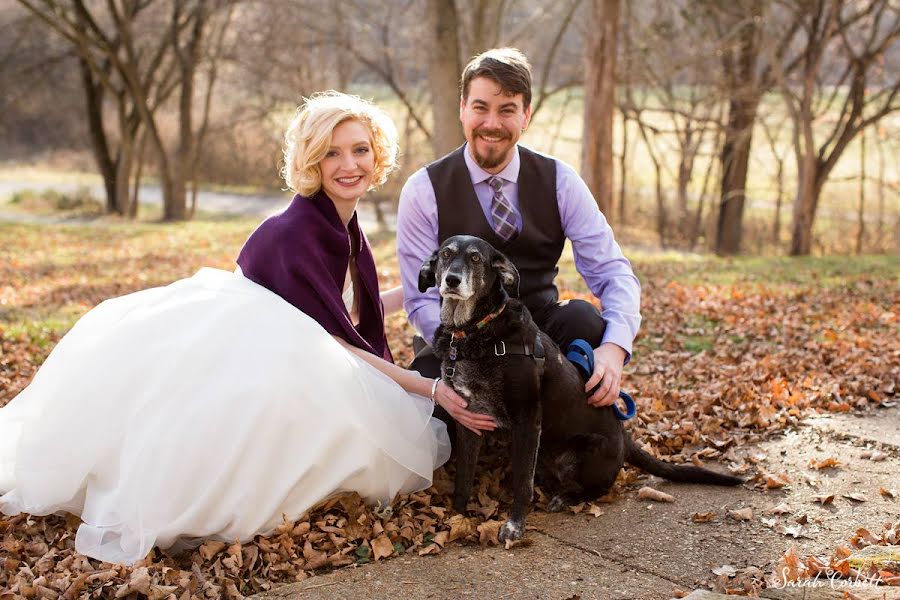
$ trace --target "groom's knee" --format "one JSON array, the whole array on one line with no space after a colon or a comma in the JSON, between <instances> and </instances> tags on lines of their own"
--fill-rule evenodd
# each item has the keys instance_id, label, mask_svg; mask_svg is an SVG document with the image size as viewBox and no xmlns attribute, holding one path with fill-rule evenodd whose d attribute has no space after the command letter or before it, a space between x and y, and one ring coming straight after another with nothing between
<instances>
[{"instance_id":1,"label":"groom's knee","mask_svg":"<svg viewBox=\"0 0 900 600\"><path fill-rule=\"evenodd\" d=\"M422 341L420 346L414 338L414 350L416 350L416 355L409 367L410 370L418 371L423 377L432 378L441 377L441 360L435 356L431 347L426 344L417 335L417 339Z\"/></svg>"},{"instance_id":2,"label":"groom's knee","mask_svg":"<svg viewBox=\"0 0 900 600\"><path fill-rule=\"evenodd\" d=\"M597 348L601 344L606 325L599 310L592 303L579 299L561 301L543 310L535 320L540 328L550 336L560 347L564 348L575 339L584 339L593 347Z\"/></svg>"}]
</instances>

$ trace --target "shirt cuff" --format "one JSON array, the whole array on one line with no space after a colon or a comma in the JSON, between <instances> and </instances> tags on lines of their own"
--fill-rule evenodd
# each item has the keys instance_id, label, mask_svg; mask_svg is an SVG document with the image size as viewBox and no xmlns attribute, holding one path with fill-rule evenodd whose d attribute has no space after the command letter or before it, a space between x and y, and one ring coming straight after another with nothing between
<instances>
[{"instance_id":1,"label":"shirt cuff","mask_svg":"<svg viewBox=\"0 0 900 600\"><path fill-rule=\"evenodd\" d=\"M623 364L627 365L631 359L633 343L633 339L630 332L626 328L613 326L612 324L608 323L602 339L602 343L614 343L623 349L627 353Z\"/></svg>"}]
</instances>

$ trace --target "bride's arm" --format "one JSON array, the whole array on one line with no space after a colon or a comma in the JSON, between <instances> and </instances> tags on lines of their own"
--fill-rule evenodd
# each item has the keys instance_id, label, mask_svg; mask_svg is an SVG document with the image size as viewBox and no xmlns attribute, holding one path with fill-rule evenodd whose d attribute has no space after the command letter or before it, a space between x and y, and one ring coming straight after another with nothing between
<instances>
[{"instance_id":1,"label":"bride's arm","mask_svg":"<svg viewBox=\"0 0 900 600\"><path fill-rule=\"evenodd\" d=\"M385 316L403 309L403 290L402 285L394 288L381 292L380 296L384 309Z\"/></svg>"},{"instance_id":2,"label":"bride's arm","mask_svg":"<svg viewBox=\"0 0 900 600\"><path fill-rule=\"evenodd\" d=\"M348 343L340 337L333 336L342 346L386 375L408 392L418 394L427 398L431 397L434 380L423 377L416 372L402 368ZM447 411L455 420L475 433L480 435L480 431L485 430L493 431L496 427L496 423L493 417L482 413L476 413L466 410L467 402L443 381L439 381L435 390L433 400Z\"/></svg>"}]
</instances>

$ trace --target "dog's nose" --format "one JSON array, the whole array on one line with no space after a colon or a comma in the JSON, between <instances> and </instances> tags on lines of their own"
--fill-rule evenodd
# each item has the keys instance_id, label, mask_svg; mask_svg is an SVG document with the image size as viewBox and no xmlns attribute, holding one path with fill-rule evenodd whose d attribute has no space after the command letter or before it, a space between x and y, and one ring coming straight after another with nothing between
<instances>
[{"instance_id":1,"label":"dog's nose","mask_svg":"<svg viewBox=\"0 0 900 600\"><path fill-rule=\"evenodd\" d=\"M461 280L459 276L452 274L447 274L444 279L445 283L446 283L447 287L454 288L458 287L461 282Z\"/></svg>"}]
</instances>

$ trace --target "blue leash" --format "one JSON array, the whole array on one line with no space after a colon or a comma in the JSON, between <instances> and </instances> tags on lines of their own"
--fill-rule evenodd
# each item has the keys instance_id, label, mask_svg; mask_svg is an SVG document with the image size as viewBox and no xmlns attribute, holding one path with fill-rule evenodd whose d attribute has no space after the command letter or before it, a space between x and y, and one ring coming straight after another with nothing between
<instances>
[{"instance_id":1,"label":"blue leash","mask_svg":"<svg viewBox=\"0 0 900 600\"><path fill-rule=\"evenodd\" d=\"M593 374L594 364L593 348L583 339L576 339L566 348L566 358L570 361L588 378ZM620 390L619 397L624 403L626 412L622 413L617 402L612 404L612 407L616 416L620 420L628 420L632 418L636 415L636 404L632 397L626 392Z\"/></svg>"}]
</instances>

